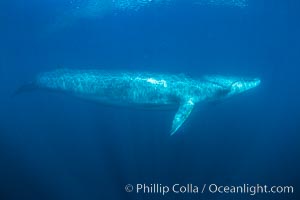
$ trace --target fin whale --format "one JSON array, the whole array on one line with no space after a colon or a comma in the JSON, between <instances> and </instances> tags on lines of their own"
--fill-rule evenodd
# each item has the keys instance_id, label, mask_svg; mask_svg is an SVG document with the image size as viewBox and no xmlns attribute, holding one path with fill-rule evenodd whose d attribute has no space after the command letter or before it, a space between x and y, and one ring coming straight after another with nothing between
<instances>
[{"instance_id":1,"label":"fin whale","mask_svg":"<svg viewBox=\"0 0 300 200\"><path fill-rule=\"evenodd\" d=\"M149 73L127 72L111 72L99 70L82 70L61 69L39 74L34 81L21 87L15 94L36 89L43 89L62 92L78 97L90 100L104 104L109 104L119 106L129 106L149 108L162 107L168 107L172 106L178 108L173 120L170 135L174 135L187 119L197 103L208 101L218 101L239 94L256 87L260 84L260 79L256 78L248 79L247 78L219 76L220 75L205 76L199 79L194 79L184 75L161 74Z\"/></svg>"}]
</instances>

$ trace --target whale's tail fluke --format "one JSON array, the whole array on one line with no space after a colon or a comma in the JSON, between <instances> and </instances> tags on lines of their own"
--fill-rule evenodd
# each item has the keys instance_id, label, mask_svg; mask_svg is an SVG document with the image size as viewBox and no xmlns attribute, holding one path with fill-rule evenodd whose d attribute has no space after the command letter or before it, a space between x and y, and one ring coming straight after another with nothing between
<instances>
[{"instance_id":1,"label":"whale's tail fluke","mask_svg":"<svg viewBox=\"0 0 300 200\"><path fill-rule=\"evenodd\" d=\"M33 81L31 82L29 82L24 84L14 91L11 95L11 97L14 97L18 95L23 93L30 92L37 90L39 88L35 82Z\"/></svg>"}]
</instances>

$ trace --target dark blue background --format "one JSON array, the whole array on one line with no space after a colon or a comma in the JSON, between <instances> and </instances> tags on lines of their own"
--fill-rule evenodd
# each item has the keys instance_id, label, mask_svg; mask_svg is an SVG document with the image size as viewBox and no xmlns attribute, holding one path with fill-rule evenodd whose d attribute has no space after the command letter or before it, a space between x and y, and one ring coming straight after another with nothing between
<instances>
[{"instance_id":1,"label":"dark blue background","mask_svg":"<svg viewBox=\"0 0 300 200\"><path fill-rule=\"evenodd\" d=\"M244 9L229 7L178 5L162 8L150 8L131 13L122 13L91 19L80 19L70 27L49 33L47 28L68 5L68 1L20 1L0 1L0 199L161 199L181 198L186 199L254 199L249 195L188 194L172 196L126 194L123 188L127 183L159 183L169 185L176 183L197 185L214 183L228 185L252 184L293 185L296 194L256 195L255 199L297 199L299 183L300 88L299 84L300 46L299 5L298 1L260 0L249 0L249 6ZM37 73L60 67L114 69L162 72L183 73L196 77L206 74L216 74L250 76L258 76L263 80L260 87L246 94L217 105L198 105L196 110L179 133L170 138L169 131L175 111L151 111L111 108L79 100L71 97L43 92L32 93L10 98L13 91L25 82L32 80Z\"/></svg>"}]
</instances>

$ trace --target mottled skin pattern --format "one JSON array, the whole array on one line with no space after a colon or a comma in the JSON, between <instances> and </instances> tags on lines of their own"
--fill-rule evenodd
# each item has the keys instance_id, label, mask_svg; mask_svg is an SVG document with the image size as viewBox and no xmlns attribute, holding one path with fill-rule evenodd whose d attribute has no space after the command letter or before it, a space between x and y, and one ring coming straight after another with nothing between
<instances>
[{"instance_id":1,"label":"mottled skin pattern","mask_svg":"<svg viewBox=\"0 0 300 200\"><path fill-rule=\"evenodd\" d=\"M194 97L193 98L195 102L206 99L212 99L227 89L214 83L205 83L198 81L196 81L183 75L179 76L158 74L144 73L115 72L99 71L92 70L88 71L84 70L69 70L64 69L51 72L47 72L39 75L37 79L37 83L39 87L44 88L67 92L85 98L96 100L101 103L124 104L124 105L129 104L153 105L162 106L160 105L178 104L188 98Z\"/></svg>"},{"instance_id":2,"label":"mottled skin pattern","mask_svg":"<svg viewBox=\"0 0 300 200\"><path fill-rule=\"evenodd\" d=\"M170 107L175 106L180 107L174 118L171 134L175 133L187 118L194 107L194 104L203 101L210 101L222 99L255 87L260 83L260 79L241 79L232 77L214 76L207 76L200 79L193 79L183 75L160 74L148 73L120 72L111 72L96 70L77 70L62 69L49 72L43 73L38 76L35 83L39 88L50 89L50 90L59 91L77 96L85 99L89 99L101 103L121 106L148 107Z\"/></svg>"}]
</instances>

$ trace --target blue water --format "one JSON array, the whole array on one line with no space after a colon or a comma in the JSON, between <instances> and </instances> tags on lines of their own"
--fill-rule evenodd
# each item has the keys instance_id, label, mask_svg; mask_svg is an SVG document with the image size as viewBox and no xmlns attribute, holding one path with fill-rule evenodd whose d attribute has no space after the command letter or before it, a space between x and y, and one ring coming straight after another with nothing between
<instances>
[{"instance_id":1,"label":"blue water","mask_svg":"<svg viewBox=\"0 0 300 200\"><path fill-rule=\"evenodd\" d=\"M300 51L299 1L249 0L248 6L243 8L225 5L197 5L179 2L166 6L158 6L108 13L102 16L73 17L68 26L55 29L53 24L71 20L67 16L71 1L0 1L0 200L17 199L85 199L233 199L299 199L300 93L299 77ZM260 77L262 81L260 88L215 105L198 105L182 129L170 138L169 132L175 111L154 111L123 109L103 106L59 94L43 92L34 92L11 98L11 94L22 84L33 79L38 73L63 67L87 69L110 69L158 72L181 73L196 77L208 74L238 75ZM232 185L252 184L271 185L294 185L294 194L258 194L254 196L247 194L212 194L208 192L195 194L141 194L124 192L125 185L138 183L172 185L176 183L199 185L207 184Z\"/></svg>"}]
</instances>

